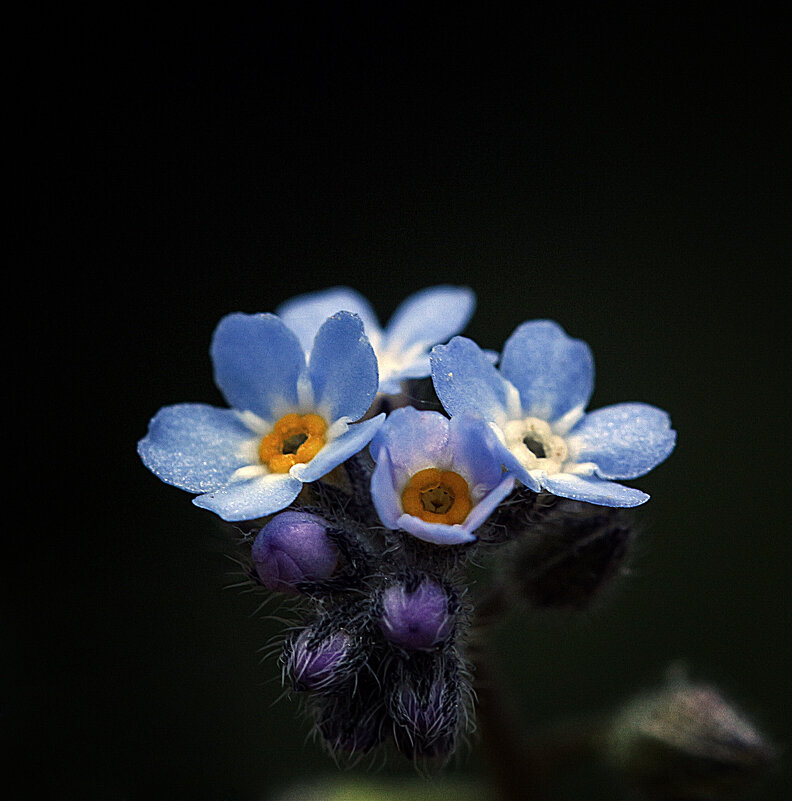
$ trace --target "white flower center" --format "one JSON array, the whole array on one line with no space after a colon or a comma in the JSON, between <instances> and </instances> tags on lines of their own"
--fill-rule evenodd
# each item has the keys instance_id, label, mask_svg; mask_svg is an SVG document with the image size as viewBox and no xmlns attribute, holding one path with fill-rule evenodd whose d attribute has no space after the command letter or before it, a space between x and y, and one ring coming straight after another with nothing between
<instances>
[{"instance_id":1,"label":"white flower center","mask_svg":"<svg viewBox=\"0 0 792 801\"><path fill-rule=\"evenodd\" d=\"M560 473L569 453L565 440L552 432L550 425L546 421L533 417L511 420L504 425L503 430L506 445L527 470L542 470L549 474Z\"/></svg>"}]
</instances>

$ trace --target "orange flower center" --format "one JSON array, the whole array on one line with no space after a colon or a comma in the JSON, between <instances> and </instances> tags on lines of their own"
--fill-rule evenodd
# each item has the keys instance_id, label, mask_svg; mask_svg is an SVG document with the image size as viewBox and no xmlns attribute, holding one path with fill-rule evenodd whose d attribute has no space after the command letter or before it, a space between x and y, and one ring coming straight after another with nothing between
<instances>
[{"instance_id":1,"label":"orange flower center","mask_svg":"<svg viewBox=\"0 0 792 801\"><path fill-rule=\"evenodd\" d=\"M472 507L468 485L464 478L454 471L443 471L436 468L429 468L420 471L412 476L402 494L402 506L405 513L415 516L427 522L446 524L450 525L462 523L467 517Z\"/></svg>"},{"instance_id":2,"label":"orange flower center","mask_svg":"<svg viewBox=\"0 0 792 801\"><path fill-rule=\"evenodd\" d=\"M316 414L299 415L293 412L282 417L276 422L272 432L261 439L259 447L259 458L274 473L287 473L294 464L308 462L327 444L324 435L327 429L327 423L322 417Z\"/></svg>"}]
</instances>

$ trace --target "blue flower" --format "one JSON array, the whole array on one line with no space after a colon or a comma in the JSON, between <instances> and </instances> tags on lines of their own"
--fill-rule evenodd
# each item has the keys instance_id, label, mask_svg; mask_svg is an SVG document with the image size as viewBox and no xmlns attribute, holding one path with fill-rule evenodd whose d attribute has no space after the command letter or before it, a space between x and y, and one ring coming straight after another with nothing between
<instances>
[{"instance_id":1,"label":"blue flower","mask_svg":"<svg viewBox=\"0 0 792 801\"><path fill-rule=\"evenodd\" d=\"M621 403L584 414L593 387L594 369L590 349L584 342L568 337L560 326L551 321L540 320L521 324L506 341L498 371L476 344L467 338L455 337L447 345L434 348L431 355L433 382L440 401L452 417L472 412L489 421L499 440L499 459L527 488L604 506L631 507L648 501L648 494L612 481L640 477L665 459L674 448L676 437L666 412L644 403Z\"/></svg>"},{"instance_id":2,"label":"blue flower","mask_svg":"<svg viewBox=\"0 0 792 801\"><path fill-rule=\"evenodd\" d=\"M485 422L466 414L450 420L437 412L419 411L410 406L394 410L370 444L370 451L376 463L371 482L372 499L381 521L389 528L403 530L423 540L441 545L461 544L476 540L474 533L514 487L513 477L503 475L497 452L497 441Z\"/></svg>"},{"instance_id":3,"label":"blue flower","mask_svg":"<svg viewBox=\"0 0 792 801\"><path fill-rule=\"evenodd\" d=\"M414 293L400 305L384 330L380 326L375 313L366 299L352 288L338 287L296 297L281 305L275 312L296 334L305 350L310 352L316 332L327 317L342 309L355 313L363 320L366 333L377 357L379 369L379 392L387 394L400 393L400 382L405 379L430 376L429 351L433 345L446 341L465 327L475 308L475 297L473 291L464 287L436 286Z\"/></svg>"},{"instance_id":4,"label":"blue flower","mask_svg":"<svg viewBox=\"0 0 792 801\"><path fill-rule=\"evenodd\" d=\"M211 350L216 383L232 409L223 409L203 404L188 403L165 407L152 419L147 436L138 443L138 451L145 465L163 481L199 495L192 501L229 521L247 520L279 512L295 500L305 482L315 481L366 446L383 422L384 415L350 426L365 414L377 392L378 380L376 359L357 315L342 311L327 319L317 332L309 360L295 334L274 314L233 314L223 317L214 333Z\"/></svg>"}]
</instances>

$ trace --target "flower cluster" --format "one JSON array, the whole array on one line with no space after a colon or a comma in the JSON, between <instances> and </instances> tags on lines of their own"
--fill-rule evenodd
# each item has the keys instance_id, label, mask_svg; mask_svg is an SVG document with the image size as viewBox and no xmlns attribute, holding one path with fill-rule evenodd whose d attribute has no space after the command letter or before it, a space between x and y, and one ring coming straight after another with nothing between
<instances>
[{"instance_id":1,"label":"flower cluster","mask_svg":"<svg viewBox=\"0 0 792 801\"><path fill-rule=\"evenodd\" d=\"M445 759L455 750L473 716L466 639L473 610L464 569L474 555L511 543L509 564L522 567L503 571L518 596L537 606L584 606L621 564L632 534L624 512L647 501L646 493L617 482L642 476L670 455L676 439L665 412L643 403L623 403L586 413L593 386L593 360L588 346L549 321L524 322L512 333L499 356L458 335L474 311L474 297L470 289L442 286L419 291L403 303L383 330L367 300L349 288L336 288L292 299L273 313L228 315L219 323L210 346L215 380L230 408L191 403L162 408L137 447L144 464L162 480L194 494L193 503L238 526L251 579L264 590L295 598L302 617L285 638L281 659L286 683L305 700L320 737L336 753L363 754L387 740L408 757ZM430 388L440 403L418 403Z\"/></svg>"}]
</instances>

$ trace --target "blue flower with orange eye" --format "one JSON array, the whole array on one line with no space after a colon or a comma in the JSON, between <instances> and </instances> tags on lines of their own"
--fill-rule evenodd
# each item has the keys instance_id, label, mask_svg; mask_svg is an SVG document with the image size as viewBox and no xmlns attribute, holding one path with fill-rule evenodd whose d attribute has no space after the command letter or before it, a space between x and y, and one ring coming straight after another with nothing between
<instances>
[{"instance_id":1,"label":"blue flower with orange eye","mask_svg":"<svg viewBox=\"0 0 792 801\"><path fill-rule=\"evenodd\" d=\"M385 329L381 328L376 315L368 301L355 290L345 287L337 287L296 297L281 305L276 311L277 315L294 331L306 351L310 351L318 328L329 316L340 310L356 313L363 321L366 333L377 357L379 372L379 392L386 394L396 394L401 391L400 382L405 379L422 378L430 375L429 351L435 344L444 342L463 329L472 315L475 305L475 294L467 287L437 286L419 291L408 297L396 310Z\"/></svg>"},{"instance_id":2,"label":"blue flower with orange eye","mask_svg":"<svg viewBox=\"0 0 792 801\"><path fill-rule=\"evenodd\" d=\"M366 446L384 421L384 415L353 424L367 412L378 390L377 360L357 315L342 311L326 319L317 332L308 358L297 336L275 315L235 313L223 318L215 331L211 348L216 383L231 408L224 409L204 404L189 403L163 407L150 422L148 434L138 443L138 451L145 465L163 481L198 495L192 502L214 512L227 521L248 520L281 511L295 500L304 484L320 478Z\"/></svg>"},{"instance_id":3,"label":"blue flower with orange eye","mask_svg":"<svg viewBox=\"0 0 792 801\"><path fill-rule=\"evenodd\" d=\"M370 444L370 452L376 464L371 481L372 501L383 524L392 529L405 531L420 539L440 545L455 545L475 541L477 530L513 488L514 479L502 471L495 437L486 422L467 414L449 419L437 412L420 411L408 406L393 411Z\"/></svg>"},{"instance_id":4,"label":"blue flower with orange eye","mask_svg":"<svg viewBox=\"0 0 792 801\"><path fill-rule=\"evenodd\" d=\"M499 439L499 461L533 492L547 491L555 495L604 506L630 507L645 503L649 495L615 481L640 477L665 460L674 448L676 437L666 412L645 403L620 403L588 413L584 411L592 392L594 376L593 357L585 342L568 337L560 326L551 321L541 320L524 323L509 336L497 370L483 351L471 340L456 336L447 345L434 347L431 355L433 383L441 403L451 416L473 413L488 421Z\"/></svg>"}]
</instances>

